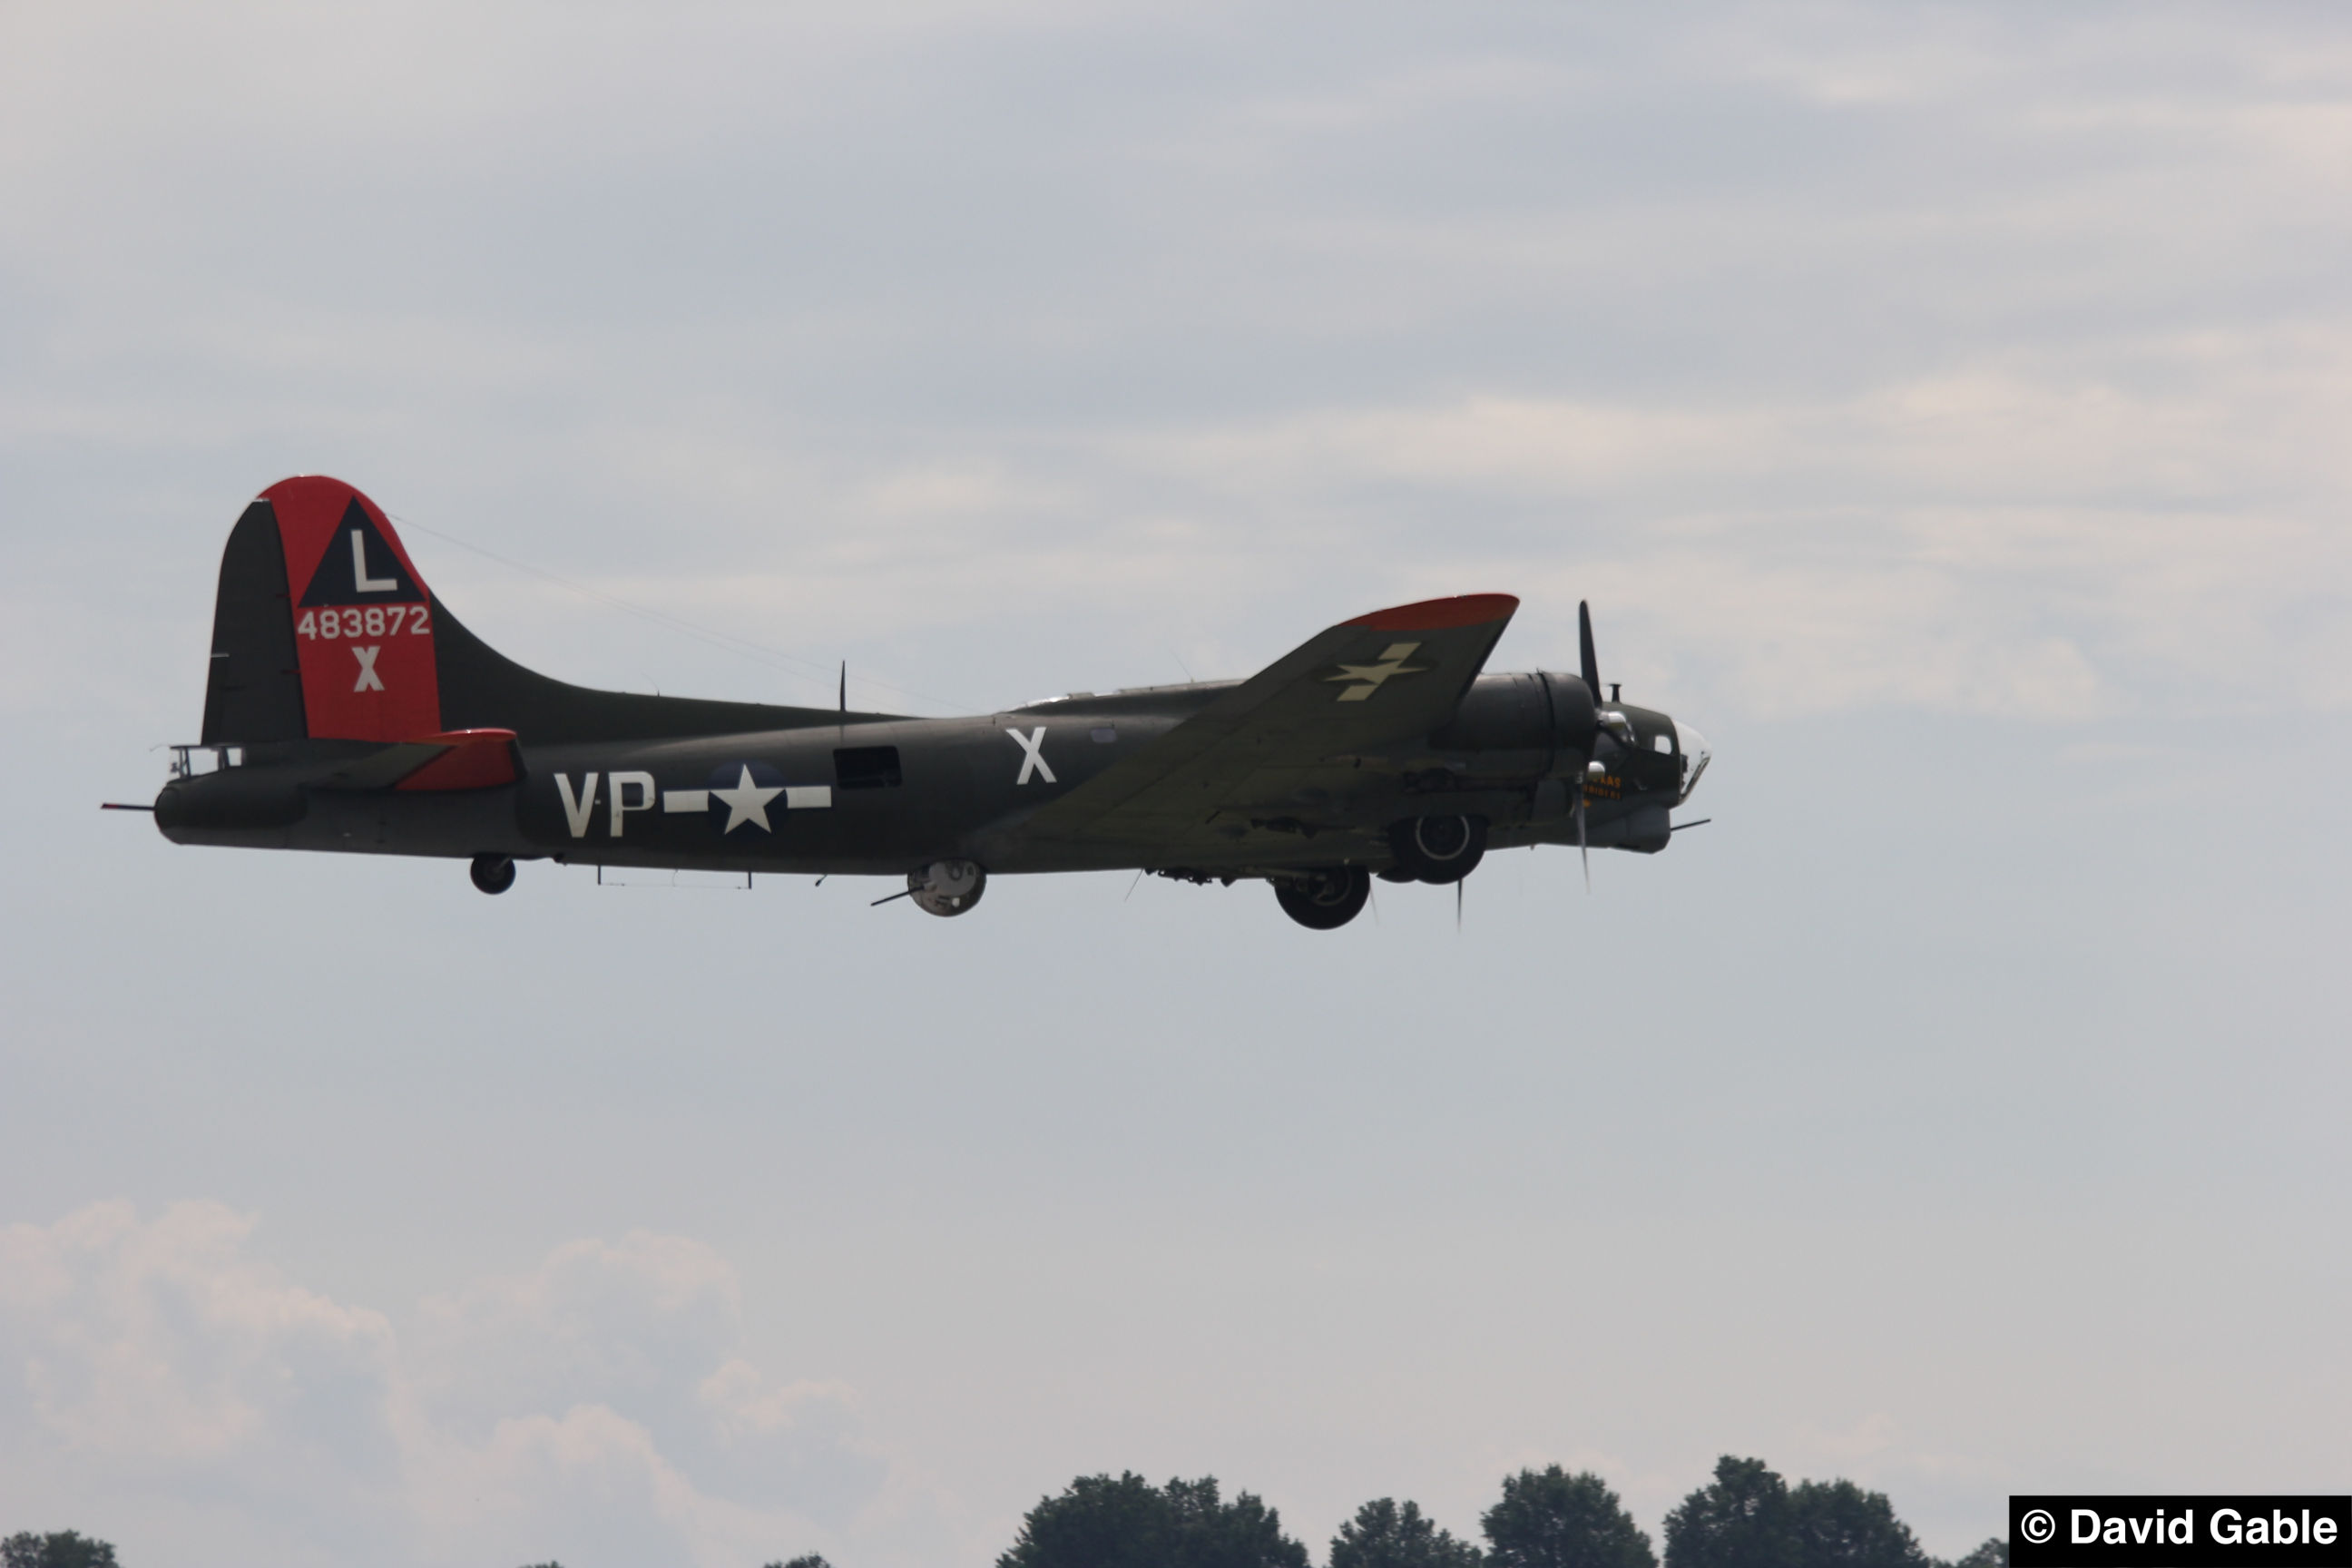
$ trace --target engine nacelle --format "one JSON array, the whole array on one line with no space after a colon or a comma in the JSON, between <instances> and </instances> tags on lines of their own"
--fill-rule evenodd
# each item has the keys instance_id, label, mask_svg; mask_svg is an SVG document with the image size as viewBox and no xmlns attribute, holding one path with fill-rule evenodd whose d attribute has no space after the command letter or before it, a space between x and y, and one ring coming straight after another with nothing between
<instances>
[{"instance_id":1,"label":"engine nacelle","mask_svg":"<svg viewBox=\"0 0 2352 1568\"><path fill-rule=\"evenodd\" d=\"M1599 721L1595 699L1580 677L1569 674L1541 672L1516 674L1486 674L1475 679L1450 721L1430 738L1433 751L1465 755L1470 772L1484 774L1567 778L1579 773L1591 755Z\"/></svg>"}]
</instances>

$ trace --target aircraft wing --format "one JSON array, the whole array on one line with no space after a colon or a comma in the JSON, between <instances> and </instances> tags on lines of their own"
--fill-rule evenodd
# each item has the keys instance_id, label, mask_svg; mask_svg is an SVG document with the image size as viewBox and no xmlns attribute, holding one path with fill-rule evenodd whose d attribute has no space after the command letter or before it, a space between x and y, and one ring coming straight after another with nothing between
<instances>
[{"instance_id":1,"label":"aircraft wing","mask_svg":"<svg viewBox=\"0 0 2352 1568\"><path fill-rule=\"evenodd\" d=\"M1446 722L1504 631L1519 601L1509 595L1478 595L1433 600L1381 610L1330 627L1210 704L1152 743L1035 813L1023 826L1024 837L1072 841L1146 839L1176 847L1203 831L1215 816L1284 802L1312 773L1352 765L1354 756L1419 739Z\"/></svg>"}]
</instances>

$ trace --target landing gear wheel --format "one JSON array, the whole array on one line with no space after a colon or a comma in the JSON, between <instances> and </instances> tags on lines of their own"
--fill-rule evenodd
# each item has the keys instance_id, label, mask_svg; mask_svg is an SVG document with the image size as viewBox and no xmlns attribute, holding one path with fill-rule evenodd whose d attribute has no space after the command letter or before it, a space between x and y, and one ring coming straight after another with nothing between
<instances>
[{"instance_id":1,"label":"landing gear wheel","mask_svg":"<svg viewBox=\"0 0 2352 1568\"><path fill-rule=\"evenodd\" d=\"M911 900L929 914L950 918L967 911L978 902L985 890L986 872L975 862L960 859L936 861L908 873L907 881Z\"/></svg>"},{"instance_id":2,"label":"landing gear wheel","mask_svg":"<svg viewBox=\"0 0 2352 1568\"><path fill-rule=\"evenodd\" d=\"M510 856L485 853L472 858L469 875L473 883L483 893L493 895L502 893L513 886L517 878L517 867Z\"/></svg>"},{"instance_id":3,"label":"landing gear wheel","mask_svg":"<svg viewBox=\"0 0 2352 1568\"><path fill-rule=\"evenodd\" d=\"M1370 873L1361 866L1323 869L1294 879L1278 879L1274 883L1276 898L1285 912L1298 923L1313 930L1334 930L1345 925L1359 914L1370 898Z\"/></svg>"},{"instance_id":4,"label":"landing gear wheel","mask_svg":"<svg viewBox=\"0 0 2352 1568\"><path fill-rule=\"evenodd\" d=\"M1422 882L1441 884L1457 882L1475 869L1481 860L1487 842L1488 820L1477 816L1427 816L1402 819L1391 825L1389 835L1397 869Z\"/></svg>"}]
</instances>

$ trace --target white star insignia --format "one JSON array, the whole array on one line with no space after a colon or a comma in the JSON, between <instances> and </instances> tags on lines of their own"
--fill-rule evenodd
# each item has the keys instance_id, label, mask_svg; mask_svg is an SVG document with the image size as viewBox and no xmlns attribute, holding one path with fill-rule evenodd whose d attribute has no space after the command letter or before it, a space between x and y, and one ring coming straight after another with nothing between
<instances>
[{"instance_id":1,"label":"white star insignia","mask_svg":"<svg viewBox=\"0 0 2352 1568\"><path fill-rule=\"evenodd\" d=\"M721 831L723 836L747 822L755 823L763 831L773 832L767 815L767 805L784 793L782 786L763 786L754 783L748 763L742 766L738 784L727 789L710 789L709 799L725 805L729 810L728 819Z\"/></svg>"},{"instance_id":2,"label":"white star insignia","mask_svg":"<svg viewBox=\"0 0 2352 1568\"><path fill-rule=\"evenodd\" d=\"M1394 644L1384 649L1380 662L1370 665L1339 665L1340 674L1323 678L1328 682L1351 683L1337 697L1339 701L1360 701L1367 700L1390 679L1396 676L1424 672L1429 667L1412 667L1403 663L1422 645L1416 642Z\"/></svg>"}]
</instances>

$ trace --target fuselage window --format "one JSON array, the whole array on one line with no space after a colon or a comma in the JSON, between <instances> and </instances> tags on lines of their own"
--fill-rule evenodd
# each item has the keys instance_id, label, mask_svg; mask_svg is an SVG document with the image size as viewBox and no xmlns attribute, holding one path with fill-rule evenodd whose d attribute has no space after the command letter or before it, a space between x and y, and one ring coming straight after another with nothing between
<instances>
[{"instance_id":1,"label":"fuselage window","mask_svg":"<svg viewBox=\"0 0 2352 1568\"><path fill-rule=\"evenodd\" d=\"M1097 743L1108 744L1116 742L1118 737L1116 726L1098 726L1093 728L1090 732L1092 741Z\"/></svg>"},{"instance_id":2,"label":"fuselage window","mask_svg":"<svg viewBox=\"0 0 2352 1568\"><path fill-rule=\"evenodd\" d=\"M836 749L834 753L837 786L845 790L899 786L903 781L898 750L894 746Z\"/></svg>"}]
</instances>

